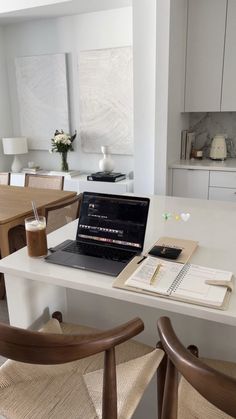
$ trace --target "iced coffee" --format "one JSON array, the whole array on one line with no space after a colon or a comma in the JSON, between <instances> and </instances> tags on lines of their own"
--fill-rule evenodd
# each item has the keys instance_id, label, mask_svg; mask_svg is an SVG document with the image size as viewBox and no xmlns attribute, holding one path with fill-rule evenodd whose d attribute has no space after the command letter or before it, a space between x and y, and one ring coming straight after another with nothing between
<instances>
[{"instance_id":1,"label":"iced coffee","mask_svg":"<svg viewBox=\"0 0 236 419\"><path fill-rule=\"evenodd\" d=\"M39 216L37 220L35 217L30 217L25 219L26 238L28 251L28 255L32 257L41 257L47 255L47 248L46 225L46 220L44 216Z\"/></svg>"}]
</instances>

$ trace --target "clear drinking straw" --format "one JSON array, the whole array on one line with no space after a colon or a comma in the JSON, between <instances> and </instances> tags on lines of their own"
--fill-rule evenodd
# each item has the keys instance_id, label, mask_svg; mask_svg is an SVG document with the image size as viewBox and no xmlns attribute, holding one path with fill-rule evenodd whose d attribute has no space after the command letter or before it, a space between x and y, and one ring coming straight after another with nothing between
<instances>
[{"instance_id":1,"label":"clear drinking straw","mask_svg":"<svg viewBox=\"0 0 236 419\"><path fill-rule=\"evenodd\" d=\"M36 206L34 201L31 201L32 206L35 218L38 222L39 223L40 222Z\"/></svg>"}]
</instances>

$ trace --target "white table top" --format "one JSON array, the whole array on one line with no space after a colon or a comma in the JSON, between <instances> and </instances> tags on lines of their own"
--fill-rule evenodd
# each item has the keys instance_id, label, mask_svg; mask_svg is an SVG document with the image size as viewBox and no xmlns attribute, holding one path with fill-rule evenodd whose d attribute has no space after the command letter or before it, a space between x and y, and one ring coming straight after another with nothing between
<instances>
[{"instance_id":1,"label":"white table top","mask_svg":"<svg viewBox=\"0 0 236 419\"><path fill-rule=\"evenodd\" d=\"M151 200L150 210L144 250L150 248L160 236L169 236L195 240L199 241L199 246L191 258L191 262L207 266L232 271L236 276L236 204L229 202L222 202L159 196L153 196ZM172 312L209 320L230 325L236 325L236 291L231 296L229 308L225 311L213 309L152 296L112 288L113 278L109 276L46 263L43 259L28 258L26 247L0 261L0 270L5 273L20 277L56 285L126 301L150 307L154 307ZM54 246L66 239L75 237L77 226L77 221L67 225L48 236L48 247ZM190 219L186 222L181 220L177 221L174 216L183 212L190 213ZM163 216L163 212L169 212L173 216L166 222Z\"/></svg>"},{"instance_id":2,"label":"white table top","mask_svg":"<svg viewBox=\"0 0 236 419\"><path fill-rule=\"evenodd\" d=\"M209 159L197 160L199 159L184 160L180 160L173 163L168 166L173 169L175 168L182 169L208 170L225 171L236 171L236 159L234 158L229 158L223 161L218 161Z\"/></svg>"}]
</instances>

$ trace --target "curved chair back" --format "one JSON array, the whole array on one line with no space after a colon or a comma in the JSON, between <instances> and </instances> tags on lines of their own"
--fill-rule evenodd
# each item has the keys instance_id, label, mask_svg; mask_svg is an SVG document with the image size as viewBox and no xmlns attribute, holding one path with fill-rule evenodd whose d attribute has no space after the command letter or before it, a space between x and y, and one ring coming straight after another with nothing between
<instances>
[{"instance_id":1,"label":"curved chair back","mask_svg":"<svg viewBox=\"0 0 236 419\"><path fill-rule=\"evenodd\" d=\"M163 316L157 322L161 343L160 347L164 349L167 360L166 372L164 386L159 380L159 398L162 393L161 408L161 419L170 419L181 418L178 414L178 373L180 373L194 389L208 401L222 411L221 418L225 417L223 413L236 417L236 379L232 378L217 370L209 366L191 353L191 347L189 347L190 350L186 349L177 337L173 329L169 318ZM185 393L184 397L188 399L188 394ZM208 411L205 417L210 417ZM196 418L201 417L196 413ZM195 347L195 353L197 348Z\"/></svg>"},{"instance_id":2,"label":"curved chair back","mask_svg":"<svg viewBox=\"0 0 236 419\"><path fill-rule=\"evenodd\" d=\"M25 174L25 185L26 187L30 187L46 189L51 189L62 190L64 185L64 177L62 176L41 175L37 174L27 174L29 173Z\"/></svg>"},{"instance_id":3,"label":"curved chair back","mask_svg":"<svg viewBox=\"0 0 236 419\"><path fill-rule=\"evenodd\" d=\"M63 364L68 363L97 354L101 352L105 352L104 357L103 382L102 411L102 419L117 419L117 398L116 375L115 347L120 344L127 341L144 330L144 325L141 319L136 318L115 328L105 331L99 331L88 334L70 335L60 334L59 330L54 333L45 333L21 329L0 323L0 354L5 357L25 363L46 365ZM25 404L22 394L22 390L18 395L16 386L16 391L15 398L20 397L19 403ZM83 402L83 396L78 395L78 410ZM17 371L17 367L14 364L13 371ZM12 368L9 363L7 369ZM73 380L71 385L76 386ZM11 369L8 374L13 374ZM5 389L1 388L0 394ZM5 368L3 372L3 382L4 380L4 374ZM25 374L27 377L27 366ZM22 363L19 368L22 370ZM69 387L66 390L69 394ZM68 381L67 386L71 386ZM67 399L70 399L67 393ZM42 410L40 410L40 415L42 414Z\"/></svg>"},{"instance_id":4,"label":"curved chair back","mask_svg":"<svg viewBox=\"0 0 236 419\"><path fill-rule=\"evenodd\" d=\"M45 214L47 225L47 234L52 232L66 224L78 218L79 216L80 207L82 199L82 194L79 194L71 199L57 205L49 206L45 207Z\"/></svg>"}]
</instances>

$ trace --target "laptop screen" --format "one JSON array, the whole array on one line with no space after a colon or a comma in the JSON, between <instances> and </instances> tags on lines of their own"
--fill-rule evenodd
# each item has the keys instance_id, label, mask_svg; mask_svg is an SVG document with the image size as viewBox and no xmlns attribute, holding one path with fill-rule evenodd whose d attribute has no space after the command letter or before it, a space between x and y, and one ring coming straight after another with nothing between
<instances>
[{"instance_id":1,"label":"laptop screen","mask_svg":"<svg viewBox=\"0 0 236 419\"><path fill-rule=\"evenodd\" d=\"M77 233L76 240L93 243L99 243L105 245L133 250L138 252L142 251L143 247L149 207L149 198L144 198L85 192L84 192L81 206L80 215Z\"/></svg>"}]
</instances>

